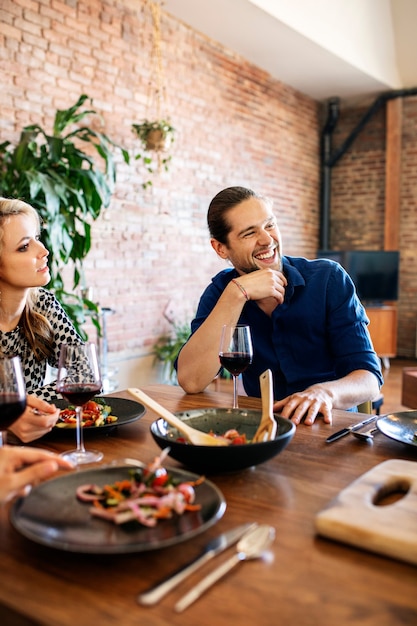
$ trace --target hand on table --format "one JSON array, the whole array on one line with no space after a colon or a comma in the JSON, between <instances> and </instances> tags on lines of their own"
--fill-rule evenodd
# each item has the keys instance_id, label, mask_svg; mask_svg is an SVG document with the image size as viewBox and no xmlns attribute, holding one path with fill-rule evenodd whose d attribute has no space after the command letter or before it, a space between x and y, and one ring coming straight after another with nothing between
<instances>
[{"instance_id":1,"label":"hand on table","mask_svg":"<svg viewBox=\"0 0 417 626\"><path fill-rule=\"evenodd\" d=\"M319 414L325 423L332 424L332 415L333 401L329 392L318 385L315 385L303 391L292 394L274 403L274 412L279 413L282 417L287 418L297 425L303 420L305 425L312 425Z\"/></svg>"}]
</instances>

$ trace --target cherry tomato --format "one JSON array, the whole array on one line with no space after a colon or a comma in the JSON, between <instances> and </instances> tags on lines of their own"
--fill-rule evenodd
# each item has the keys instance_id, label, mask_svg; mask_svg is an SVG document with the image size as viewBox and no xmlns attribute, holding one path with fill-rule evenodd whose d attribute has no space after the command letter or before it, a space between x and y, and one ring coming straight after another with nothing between
<instances>
[{"instance_id":1,"label":"cherry tomato","mask_svg":"<svg viewBox=\"0 0 417 626\"><path fill-rule=\"evenodd\" d=\"M231 442L231 445L241 445L246 443L245 438L242 436L236 436L238 437L234 437Z\"/></svg>"},{"instance_id":2,"label":"cherry tomato","mask_svg":"<svg viewBox=\"0 0 417 626\"><path fill-rule=\"evenodd\" d=\"M90 400L84 405L83 410L85 412L89 411L90 412L96 413L100 413L100 409L99 405L95 402Z\"/></svg>"},{"instance_id":3,"label":"cherry tomato","mask_svg":"<svg viewBox=\"0 0 417 626\"><path fill-rule=\"evenodd\" d=\"M152 487L161 487L165 485L168 480L169 477L167 472L165 468L159 468L154 472L154 477L152 481Z\"/></svg>"}]
</instances>

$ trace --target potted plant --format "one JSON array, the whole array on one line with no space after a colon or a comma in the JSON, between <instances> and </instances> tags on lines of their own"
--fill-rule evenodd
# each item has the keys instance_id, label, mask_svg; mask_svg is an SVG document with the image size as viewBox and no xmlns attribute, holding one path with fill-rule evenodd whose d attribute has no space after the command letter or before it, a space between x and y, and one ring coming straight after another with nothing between
<instances>
[{"instance_id":1,"label":"potted plant","mask_svg":"<svg viewBox=\"0 0 417 626\"><path fill-rule=\"evenodd\" d=\"M159 361L163 363L165 367L164 376L164 382L168 382L172 384L177 384L176 374L174 366L175 361L182 347L190 336L190 325L186 324L178 325L174 323L172 325L172 332L163 334L153 346L153 352L157 361Z\"/></svg>"},{"instance_id":2,"label":"potted plant","mask_svg":"<svg viewBox=\"0 0 417 626\"><path fill-rule=\"evenodd\" d=\"M168 172L168 164L172 157L167 152L173 143L175 130L168 120L162 119L151 121L146 119L138 124L132 124L132 129L141 143L142 151L135 156L136 160L141 159L147 171L152 175L155 170L155 166L158 170L162 167ZM141 184L145 188L149 187L153 183L150 179Z\"/></svg>"},{"instance_id":3,"label":"potted plant","mask_svg":"<svg viewBox=\"0 0 417 626\"><path fill-rule=\"evenodd\" d=\"M89 311L92 320L97 329L101 330L98 306L87 298L65 290L62 272L70 261L73 266L73 290L79 285L84 286L83 261L91 248L91 223L98 218L103 207L109 206L116 176L112 150L116 145L105 134L85 125L77 126L87 116L99 116L95 110L88 109L80 110L89 97L83 94L71 108L56 111L52 132L48 132L38 125L25 126L15 147L6 141L0 145L0 195L19 198L28 202L39 211L43 223L42 240L49 251L51 278L48 288L54 292L83 338L88 338L81 326L85 321L85 312ZM130 162L127 150L121 149L125 163ZM93 154L101 158L101 168L96 165ZM81 149L82 144L86 144L87 152Z\"/></svg>"}]
</instances>

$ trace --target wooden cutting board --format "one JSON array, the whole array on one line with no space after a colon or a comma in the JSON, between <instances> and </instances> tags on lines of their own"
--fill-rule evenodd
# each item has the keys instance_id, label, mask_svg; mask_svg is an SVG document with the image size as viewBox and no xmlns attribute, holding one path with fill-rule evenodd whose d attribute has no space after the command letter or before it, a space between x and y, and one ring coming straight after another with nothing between
<instances>
[{"instance_id":1,"label":"wooden cutting board","mask_svg":"<svg viewBox=\"0 0 417 626\"><path fill-rule=\"evenodd\" d=\"M417 565L417 462L394 459L381 463L357 479L346 488L323 510L317 514L315 521L316 530L319 535L387 556ZM384 499L384 495L397 493L406 492L403 497L390 504L374 504Z\"/></svg>"}]
</instances>

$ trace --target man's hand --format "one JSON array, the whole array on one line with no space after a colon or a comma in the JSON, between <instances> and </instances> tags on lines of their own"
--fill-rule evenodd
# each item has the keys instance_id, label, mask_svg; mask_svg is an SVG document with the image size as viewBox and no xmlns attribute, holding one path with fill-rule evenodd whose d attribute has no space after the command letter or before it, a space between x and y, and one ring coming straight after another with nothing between
<instances>
[{"instance_id":1,"label":"man's hand","mask_svg":"<svg viewBox=\"0 0 417 626\"><path fill-rule=\"evenodd\" d=\"M285 289L287 285L287 280L284 274L280 271L269 269L261 269L250 273L239 276L238 280L242 285L249 296L250 300L259 300L272 297L280 304L284 301L285 293Z\"/></svg>"},{"instance_id":2,"label":"man's hand","mask_svg":"<svg viewBox=\"0 0 417 626\"><path fill-rule=\"evenodd\" d=\"M287 418L297 425L303 420L306 425L312 425L318 416L322 416L324 422L332 424L332 416L333 400L332 396L327 389L323 389L320 385L314 385L301 392L295 393L274 403L274 412L279 413L282 417Z\"/></svg>"}]
</instances>

